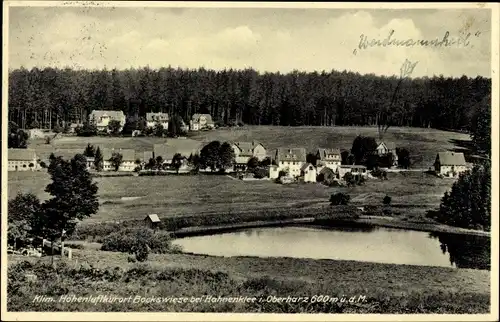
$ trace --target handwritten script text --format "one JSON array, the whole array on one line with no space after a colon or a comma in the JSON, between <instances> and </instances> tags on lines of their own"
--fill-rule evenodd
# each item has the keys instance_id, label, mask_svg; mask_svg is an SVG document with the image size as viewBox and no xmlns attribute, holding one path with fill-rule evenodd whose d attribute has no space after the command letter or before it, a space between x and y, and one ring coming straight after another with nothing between
<instances>
[{"instance_id":1,"label":"handwritten script text","mask_svg":"<svg viewBox=\"0 0 500 322\"><path fill-rule=\"evenodd\" d=\"M353 54L356 55L358 50L365 50L374 47L436 47L434 48L443 47L458 47L456 48L473 47L470 43L470 39L472 35L470 32L466 33L462 33L457 37L450 37L450 32L448 31L440 38L438 37L434 39L422 39L418 40L409 38L407 39L399 39L393 38L395 31L391 30L386 38L382 39L373 39L369 40L367 36L363 34L360 35L360 41L358 45L358 48L354 49ZM479 38L480 32L476 32L474 36Z\"/></svg>"}]
</instances>

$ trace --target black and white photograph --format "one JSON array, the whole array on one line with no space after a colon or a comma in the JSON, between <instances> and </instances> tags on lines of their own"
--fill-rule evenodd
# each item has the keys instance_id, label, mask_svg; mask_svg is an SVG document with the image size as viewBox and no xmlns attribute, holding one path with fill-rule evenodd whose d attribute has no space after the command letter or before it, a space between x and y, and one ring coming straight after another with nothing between
<instances>
[{"instance_id":1,"label":"black and white photograph","mask_svg":"<svg viewBox=\"0 0 500 322\"><path fill-rule=\"evenodd\" d=\"M154 313L154 319L195 320L406 320L498 320L498 179L499 4L489 3L370 3L66 1L4 1L2 117L2 320L141 320L145 313Z\"/></svg>"}]
</instances>

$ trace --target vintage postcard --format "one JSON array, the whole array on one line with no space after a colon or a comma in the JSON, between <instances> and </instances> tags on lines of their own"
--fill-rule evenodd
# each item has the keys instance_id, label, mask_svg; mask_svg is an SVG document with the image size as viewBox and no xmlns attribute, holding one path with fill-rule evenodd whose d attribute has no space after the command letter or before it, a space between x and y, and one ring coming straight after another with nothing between
<instances>
[{"instance_id":1,"label":"vintage postcard","mask_svg":"<svg viewBox=\"0 0 500 322\"><path fill-rule=\"evenodd\" d=\"M2 199L2 320L34 320L307 321L494 321L498 320L498 201L499 5L491 3L327 3L79 1L5 1L3 5Z\"/></svg>"}]
</instances>

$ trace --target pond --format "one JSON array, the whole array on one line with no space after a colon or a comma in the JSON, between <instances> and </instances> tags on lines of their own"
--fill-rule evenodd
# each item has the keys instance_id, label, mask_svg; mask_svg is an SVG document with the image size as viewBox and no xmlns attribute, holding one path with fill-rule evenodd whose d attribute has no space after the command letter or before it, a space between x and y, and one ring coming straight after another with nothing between
<instances>
[{"instance_id":1,"label":"pond","mask_svg":"<svg viewBox=\"0 0 500 322\"><path fill-rule=\"evenodd\" d=\"M472 236L436 233L368 226L344 227L323 227L311 226L307 227L288 226L278 227L256 228L212 235L189 237L174 240L174 244L181 246L184 252L217 256L238 256L283 257L321 259L348 260L382 263L484 269L490 269L490 238Z\"/></svg>"}]
</instances>

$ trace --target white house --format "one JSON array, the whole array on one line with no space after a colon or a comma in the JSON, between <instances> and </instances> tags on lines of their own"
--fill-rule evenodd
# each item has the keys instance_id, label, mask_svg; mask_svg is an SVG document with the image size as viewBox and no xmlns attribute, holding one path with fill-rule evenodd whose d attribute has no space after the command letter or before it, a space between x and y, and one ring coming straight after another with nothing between
<instances>
[{"instance_id":1,"label":"white house","mask_svg":"<svg viewBox=\"0 0 500 322\"><path fill-rule=\"evenodd\" d=\"M40 170L40 166L37 161L37 156L35 150L31 149L16 149L12 148L7 150L8 166L8 171L35 171Z\"/></svg>"},{"instance_id":2,"label":"white house","mask_svg":"<svg viewBox=\"0 0 500 322\"><path fill-rule=\"evenodd\" d=\"M149 127L154 128L155 126L158 122L163 126L164 130L168 130L169 117L168 113L156 113L150 112L152 113L146 113L146 122L147 127Z\"/></svg>"},{"instance_id":3,"label":"white house","mask_svg":"<svg viewBox=\"0 0 500 322\"><path fill-rule=\"evenodd\" d=\"M241 167L245 168L250 158L254 157L261 161L267 156L267 152L265 148L261 143L254 141L250 142L232 142L231 145L235 154L235 167Z\"/></svg>"},{"instance_id":4,"label":"white house","mask_svg":"<svg viewBox=\"0 0 500 322\"><path fill-rule=\"evenodd\" d=\"M291 177L299 177L301 174L301 170L302 166L306 163L306 150L303 148L280 148L276 150L275 157L275 161L278 167L278 171L287 171Z\"/></svg>"},{"instance_id":5,"label":"white house","mask_svg":"<svg viewBox=\"0 0 500 322\"><path fill-rule=\"evenodd\" d=\"M123 111L105 110L93 110L89 116L89 122L94 123L99 131L103 131L108 129L109 123L113 120L120 121L120 130L121 132L126 121L126 117Z\"/></svg>"},{"instance_id":6,"label":"white house","mask_svg":"<svg viewBox=\"0 0 500 322\"><path fill-rule=\"evenodd\" d=\"M317 171L315 167L311 164L309 163L307 163L302 166L301 171L304 178L304 182L316 182L317 176Z\"/></svg>"},{"instance_id":7,"label":"white house","mask_svg":"<svg viewBox=\"0 0 500 322\"><path fill-rule=\"evenodd\" d=\"M457 177L461 173L467 170L468 168L466 163L465 158L463 153L451 152L439 152L436 157L434 165L435 170L436 174L438 174L449 177Z\"/></svg>"},{"instance_id":8,"label":"white house","mask_svg":"<svg viewBox=\"0 0 500 322\"><path fill-rule=\"evenodd\" d=\"M277 165L271 165L269 168L269 178L272 179L277 179L279 176L279 170Z\"/></svg>"},{"instance_id":9,"label":"white house","mask_svg":"<svg viewBox=\"0 0 500 322\"><path fill-rule=\"evenodd\" d=\"M352 175L359 176L357 175L363 176L367 176L368 174L366 166L360 165L341 165L337 168L337 172L339 179L343 179L346 173L351 173Z\"/></svg>"},{"instance_id":10,"label":"white house","mask_svg":"<svg viewBox=\"0 0 500 322\"><path fill-rule=\"evenodd\" d=\"M376 151L377 155L382 156L389 154L393 154L393 165L397 165L398 163L398 157L396 151L396 147L394 143L392 142L379 142L377 146Z\"/></svg>"},{"instance_id":11,"label":"white house","mask_svg":"<svg viewBox=\"0 0 500 322\"><path fill-rule=\"evenodd\" d=\"M340 149L329 149L319 148L316 154L317 164L317 166L323 167L327 167L334 171L334 173L337 169L337 167L341 165L341 156Z\"/></svg>"},{"instance_id":12,"label":"white house","mask_svg":"<svg viewBox=\"0 0 500 322\"><path fill-rule=\"evenodd\" d=\"M118 171L134 171L137 166L135 162L136 160L135 150L131 149L116 149L105 148L101 149L103 157L103 171L116 171L110 159L113 157L113 153L117 153L122 155L122 162L119 167Z\"/></svg>"},{"instance_id":13,"label":"white house","mask_svg":"<svg viewBox=\"0 0 500 322\"><path fill-rule=\"evenodd\" d=\"M215 125L210 114L199 114L197 113L193 115L191 120L190 121L190 130L192 131L196 131L204 129L212 129L216 126Z\"/></svg>"}]
</instances>

